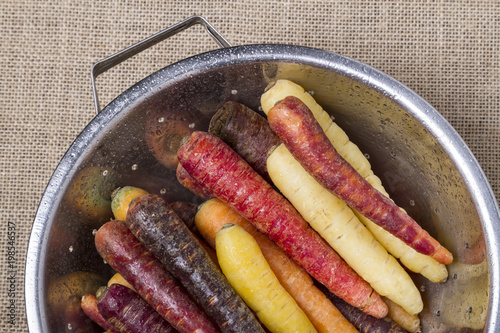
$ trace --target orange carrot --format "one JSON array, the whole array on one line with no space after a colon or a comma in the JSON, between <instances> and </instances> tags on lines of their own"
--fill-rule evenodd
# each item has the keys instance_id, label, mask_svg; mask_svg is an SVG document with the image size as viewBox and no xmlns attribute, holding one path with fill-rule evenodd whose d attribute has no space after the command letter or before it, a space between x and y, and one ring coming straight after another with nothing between
<instances>
[{"instance_id":1,"label":"orange carrot","mask_svg":"<svg viewBox=\"0 0 500 333\"><path fill-rule=\"evenodd\" d=\"M200 206L195 218L196 225L209 245L215 247L215 235L225 224L230 223L241 226L254 237L268 263L283 287L294 299L311 321L319 333L340 332L358 332L355 328L351 325L319 289L315 287L311 278L303 269L292 260L271 240L265 235L260 232L249 222L227 205L218 199L214 198L205 202Z\"/></svg>"},{"instance_id":2,"label":"orange carrot","mask_svg":"<svg viewBox=\"0 0 500 333\"><path fill-rule=\"evenodd\" d=\"M309 109L302 101L295 97L291 96L284 99L272 108L268 113L268 122L291 153L311 175L324 187L344 201L351 207L374 222L398 237L417 251L433 258L443 264L450 264L453 260L452 254L422 228L407 214L392 201L377 190L370 184L348 163L340 156L327 137Z\"/></svg>"},{"instance_id":3,"label":"orange carrot","mask_svg":"<svg viewBox=\"0 0 500 333\"><path fill-rule=\"evenodd\" d=\"M220 139L206 132L194 132L178 151L179 161L191 176L200 182L213 194L246 218L281 247L288 255L319 281L327 286L329 290L351 304L376 317L384 317L388 312L387 306L376 292L343 261L340 257L308 224L289 202L275 190L245 162L242 158Z\"/></svg>"}]
</instances>

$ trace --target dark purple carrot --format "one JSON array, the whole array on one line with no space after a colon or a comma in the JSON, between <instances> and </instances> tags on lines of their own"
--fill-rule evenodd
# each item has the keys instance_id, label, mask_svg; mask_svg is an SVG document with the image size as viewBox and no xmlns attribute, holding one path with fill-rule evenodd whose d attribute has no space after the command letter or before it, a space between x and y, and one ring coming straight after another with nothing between
<instances>
[{"instance_id":1,"label":"dark purple carrot","mask_svg":"<svg viewBox=\"0 0 500 333\"><path fill-rule=\"evenodd\" d=\"M247 332L265 332L251 311L230 285L220 270L214 263L208 253L184 223L175 213L171 207L160 197L156 195L144 195L132 202L129 208L126 221L131 231L185 287L218 325L223 332L232 332L236 333Z\"/></svg>"},{"instance_id":2,"label":"dark purple carrot","mask_svg":"<svg viewBox=\"0 0 500 333\"><path fill-rule=\"evenodd\" d=\"M138 294L125 286L118 284L114 284L109 287L105 287L104 291L98 297L97 307L102 316L122 333L140 333L144 332L153 333L173 333L177 331L153 308Z\"/></svg>"},{"instance_id":3,"label":"dark purple carrot","mask_svg":"<svg viewBox=\"0 0 500 333\"><path fill-rule=\"evenodd\" d=\"M102 316L97 307L98 299L94 294L87 294L82 297L81 303L81 307L87 316L104 329L109 332L120 333L120 331L116 328Z\"/></svg>"},{"instance_id":4,"label":"dark purple carrot","mask_svg":"<svg viewBox=\"0 0 500 333\"><path fill-rule=\"evenodd\" d=\"M268 113L268 120L271 127L292 154L316 181L361 214L402 240L418 252L430 256L442 264L450 264L453 260L452 254L437 241L404 211L397 206L393 201L377 190L369 183L347 162L338 153L307 106L298 98L290 96L277 103Z\"/></svg>"},{"instance_id":5,"label":"dark purple carrot","mask_svg":"<svg viewBox=\"0 0 500 333\"><path fill-rule=\"evenodd\" d=\"M131 232L123 221L110 221L103 225L96 234L95 239L96 248L107 263L123 276L125 280L129 282L136 291L174 327L180 332L218 332L217 328L207 315L190 296L186 290L139 241Z\"/></svg>"},{"instance_id":6,"label":"dark purple carrot","mask_svg":"<svg viewBox=\"0 0 500 333\"><path fill-rule=\"evenodd\" d=\"M275 146L281 143L280 138L273 132L266 119L255 111L242 104L232 101L225 104L211 119L208 132L220 138L234 150L240 154L254 170L258 172L266 181L270 182L270 178L267 172L267 153ZM246 148L249 141L259 143L259 149L252 150Z\"/></svg>"},{"instance_id":7,"label":"dark purple carrot","mask_svg":"<svg viewBox=\"0 0 500 333\"><path fill-rule=\"evenodd\" d=\"M217 267L220 267L218 261L217 256L215 250L211 247L204 241L203 236L199 232L196 225L195 220L195 216L198 210L198 206L194 204L187 202L177 201L169 204L172 209L186 225L197 239L203 247L208 253Z\"/></svg>"},{"instance_id":8,"label":"dark purple carrot","mask_svg":"<svg viewBox=\"0 0 500 333\"><path fill-rule=\"evenodd\" d=\"M199 196L207 200L213 198L213 195L208 191L196 180L191 177L187 171L183 168L181 164L178 164L176 171L176 176L179 183L189 190L194 194Z\"/></svg>"},{"instance_id":9,"label":"dark purple carrot","mask_svg":"<svg viewBox=\"0 0 500 333\"><path fill-rule=\"evenodd\" d=\"M218 137L235 151L258 173L267 181L272 182L267 171L267 159L270 152L273 148L281 143L281 139L274 132L266 119L255 111L237 102L229 101L212 117L209 127L209 133ZM254 143L259 143L257 148Z\"/></svg>"},{"instance_id":10,"label":"dark purple carrot","mask_svg":"<svg viewBox=\"0 0 500 333\"><path fill-rule=\"evenodd\" d=\"M253 224L262 232L267 235L286 253L307 271L311 275L324 284L334 293L350 303L377 317L384 317L388 310L386 305L370 285L351 269L346 263L308 224L289 202L275 190L233 150L219 138L206 132L194 132L191 136L181 147L178 152L179 161L192 177L203 183L210 192L234 209Z\"/></svg>"},{"instance_id":11,"label":"dark purple carrot","mask_svg":"<svg viewBox=\"0 0 500 333\"><path fill-rule=\"evenodd\" d=\"M329 292L324 286L316 282L316 285L352 325L361 333L408 333L404 329L399 326L393 321L387 318L381 319L371 316L345 302L345 301Z\"/></svg>"}]
</instances>

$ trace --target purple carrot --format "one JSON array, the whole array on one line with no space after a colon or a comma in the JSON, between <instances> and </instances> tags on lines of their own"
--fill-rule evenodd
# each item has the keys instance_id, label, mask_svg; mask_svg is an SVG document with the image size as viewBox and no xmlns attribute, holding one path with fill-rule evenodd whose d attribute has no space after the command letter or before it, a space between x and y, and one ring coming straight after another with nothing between
<instances>
[{"instance_id":1,"label":"purple carrot","mask_svg":"<svg viewBox=\"0 0 500 333\"><path fill-rule=\"evenodd\" d=\"M220 138L234 150L240 154L254 170L258 172L266 181L270 182L270 178L267 171L267 155L270 150L281 143L280 138L273 132L266 119L255 111L242 104L233 101L229 101L212 117L208 132ZM258 142L259 148L254 150L250 149L246 149L249 141L254 142Z\"/></svg>"},{"instance_id":2,"label":"purple carrot","mask_svg":"<svg viewBox=\"0 0 500 333\"><path fill-rule=\"evenodd\" d=\"M99 299L97 305L98 309L102 316L122 333L139 333L143 332L154 333L176 333L175 329L154 309L138 294L125 286L118 284L113 284L108 288L106 287L102 295L98 295Z\"/></svg>"},{"instance_id":3,"label":"purple carrot","mask_svg":"<svg viewBox=\"0 0 500 333\"><path fill-rule=\"evenodd\" d=\"M218 329L205 312L193 300L185 289L140 242L131 232L123 221L109 221L100 228L95 237L96 248L104 259L131 284L133 288L179 332L205 332L216 333Z\"/></svg>"},{"instance_id":4,"label":"purple carrot","mask_svg":"<svg viewBox=\"0 0 500 333\"><path fill-rule=\"evenodd\" d=\"M251 311L231 286L220 270L214 263L208 253L184 223L175 213L171 207L159 196L150 194L142 196L132 202L129 208L126 221L129 228L134 234L161 262L186 288L219 326L222 331L235 333L248 332L256 333L264 331L262 327Z\"/></svg>"}]
</instances>

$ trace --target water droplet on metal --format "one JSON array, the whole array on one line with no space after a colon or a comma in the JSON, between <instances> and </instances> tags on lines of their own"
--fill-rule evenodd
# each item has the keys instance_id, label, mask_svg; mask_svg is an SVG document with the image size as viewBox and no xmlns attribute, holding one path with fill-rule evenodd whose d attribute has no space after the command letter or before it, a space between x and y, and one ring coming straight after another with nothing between
<instances>
[{"instance_id":1,"label":"water droplet on metal","mask_svg":"<svg viewBox=\"0 0 500 333\"><path fill-rule=\"evenodd\" d=\"M158 120L159 123L163 123L165 119L164 117L159 117Z\"/></svg>"},{"instance_id":2,"label":"water droplet on metal","mask_svg":"<svg viewBox=\"0 0 500 333\"><path fill-rule=\"evenodd\" d=\"M136 170L138 169L138 165L137 164L133 164L131 168L131 169L135 171Z\"/></svg>"},{"instance_id":3,"label":"water droplet on metal","mask_svg":"<svg viewBox=\"0 0 500 333\"><path fill-rule=\"evenodd\" d=\"M231 94L235 95L239 92L238 91L234 89L234 90L231 91Z\"/></svg>"},{"instance_id":4,"label":"water droplet on metal","mask_svg":"<svg viewBox=\"0 0 500 333\"><path fill-rule=\"evenodd\" d=\"M166 188L162 188L160 191L160 194L164 195L165 193L166 195Z\"/></svg>"},{"instance_id":5,"label":"water droplet on metal","mask_svg":"<svg viewBox=\"0 0 500 333\"><path fill-rule=\"evenodd\" d=\"M410 206L415 206L415 201L414 200L410 200L409 202Z\"/></svg>"},{"instance_id":6,"label":"water droplet on metal","mask_svg":"<svg viewBox=\"0 0 500 333\"><path fill-rule=\"evenodd\" d=\"M73 246L70 246L69 248L69 252L73 252Z\"/></svg>"}]
</instances>

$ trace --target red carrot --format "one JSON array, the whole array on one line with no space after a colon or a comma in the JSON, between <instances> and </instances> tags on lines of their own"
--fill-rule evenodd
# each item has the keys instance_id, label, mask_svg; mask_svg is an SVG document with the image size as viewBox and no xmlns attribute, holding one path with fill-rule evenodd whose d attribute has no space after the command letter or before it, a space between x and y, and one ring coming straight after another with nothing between
<instances>
[{"instance_id":1,"label":"red carrot","mask_svg":"<svg viewBox=\"0 0 500 333\"><path fill-rule=\"evenodd\" d=\"M236 333L245 332L265 332L251 311L231 286L220 270L214 263L208 253L184 223L175 213L171 207L160 197L156 195L149 194L137 198L129 207L126 222L132 232L171 273L174 277L180 281L217 324L223 332L232 332Z\"/></svg>"},{"instance_id":2,"label":"red carrot","mask_svg":"<svg viewBox=\"0 0 500 333\"><path fill-rule=\"evenodd\" d=\"M92 294L87 294L82 297L81 303L81 307L87 316L104 329L109 332L120 333L120 331L104 318L99 311L97 306L98 300L96 296Z\"/></svg>"},{"instance_id":3,"label":"red carrot","mask_svg":"<svg viewBox=\"0 0 500 333\"><path fill-rule=\"evenodd\" d=\"M143 298L180 332L218 332L217 328L203 311L191 298L185 289L138 240L130 231L124 221L110 221L103 225L98 231L95 237L96 248L102 257L118 272L124 277Z\"/></svg>"},{"instance_id":4,"label":"red carrot","mask_svg":"<svg viewBox=\"0 0 500 333\"><path fill-rule=\"evenodd\" d=\"M99 295L99 300L97 304L98 309L102 316L122 333L140 333L144 332L153 333L176 333L175 329L137 293L122 285L118 284L114 284L105 290L103 295Z\"/></svg>"},{"instance_id":5,"label":"red carrot","mask_svg":"<svg viewBox=\"0 0 500 333\"><path fill-rule=\"evenodd\" d=\"M270 178L267 172L267 153L275 146L281 143L280 138L273 132L266 119L253 110L240 103L230 101L225 104L211 119L208 132L220 138L234 150L239 153L244 160L267 181L270 182ZM259 143L259 150L244 149L250 140Z\"/></svg>"},{"instance_id":6,"label":"red carrot","mask_svg":"<svg viewBox=\"0 0 500 333\"><path fill-rule=\"evenodd\" d=\"M230 206L251 222L262 232L266 234L311 275L328 287L331 292L341 297L351 304L377 317L384 317L387 313L387 307L378 294L343 261L338 255L307 223L288 201L276 191L260 176L235 152L220 139L208 133L202 132L194 132L191 136L181 147L178 152L179 161L192 177L203 183L211 193Z\"/></svg>"},{"instance_id":7,"label":"red carrot","mask_svg":"<svg viewBox=\"0 0 500 333\"><path fill-rule=\"evenodd\" d=\"M178 164L176 171L176 175L177 179L181 185L188 189L194 194L199 196L205 199L210 199L214 196L208 191L196 180L191 177L187 171L183 168L181 164Z\"/></svg>"},{"instance_id":8,"label":"red carrot","mask_svg":"<svg viewBox=\"0 0 500 333\"><path fill-rule=\"evenodd\" d=\"M429 256L444 264L450 264L453 260L452 254L424 230L407 214L392 201L377 190L370 184L348 163L339 155L306 105L297 98L291 96L286 98L272 108L268 113L268 119L269 123L288 149L307 171L324 187L344 201L351 207L377 224L387 230L419 252Z\"/></svg>"}]
</instances>

